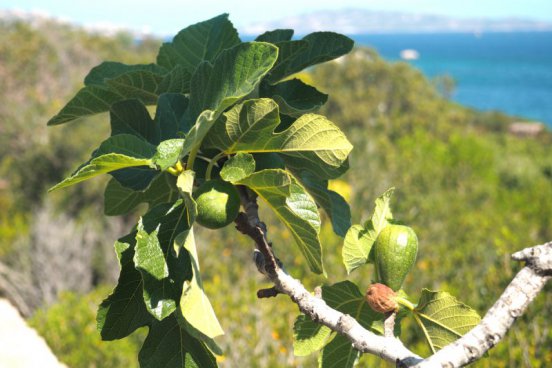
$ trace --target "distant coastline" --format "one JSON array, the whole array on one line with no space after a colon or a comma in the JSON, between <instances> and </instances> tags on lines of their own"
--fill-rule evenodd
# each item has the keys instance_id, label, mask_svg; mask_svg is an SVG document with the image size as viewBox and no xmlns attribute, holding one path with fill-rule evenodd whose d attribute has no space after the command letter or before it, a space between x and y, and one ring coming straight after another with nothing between
<instances>
[{"instance_id":1,"label":"distant coastline","mask_svg":"<svg viewBox=\"0 0 552 368\"><path fill-rule=\"evenodd\" d=\"M269 22L262 22L249 25L240 29L242 34L259 34L269 29L284 28L293 28L298 35L305 34L315 31L325 31L330 30L351 35L376 34L469 33L504 32L545 32L552 31L552 21L518 18L455 18L439 15L376 11L353 9L346 9L337 11L318 11Z\"/></svg>"},{"instance_id":2,"label":"distant coastline","mask_svg":"<svg viewBox=\"0 0 552 368\"><path fill-rule=\"evenodd\" d=\"M401 51L410 49L418 52L418 59L406 61L420 70L429 78L445 75L452 77L457 82L452 99L460 103L481 110L498 110L511 115L519 117L521 121L541 122L552 129L552 51L552 32L488 32L477 35L470 33L351 35L357 46L366 46L374 48L388 61L401 61Z\"/></svg>"}]
</instances>

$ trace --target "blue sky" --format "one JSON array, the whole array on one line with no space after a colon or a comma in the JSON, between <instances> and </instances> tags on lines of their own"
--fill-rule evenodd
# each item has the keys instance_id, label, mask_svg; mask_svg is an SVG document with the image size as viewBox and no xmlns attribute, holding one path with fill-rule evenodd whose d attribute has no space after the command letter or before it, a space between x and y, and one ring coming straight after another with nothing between
<instances>
[{"instance_id":1,"label":"blue sky","mask_svg":"<svg viewBox=\"0 0 552 368\"><path fill-rule=\"evenodd\" d=\"M196 0L192 1L174 0L139 1L132 0L1 0L0 9L35 11L62 18L79 24L90 25L112 25L145 31L160 35L172 34L190 24L198 22L224 12L230 13L230 18L238 28L259 22L280 19L292 15L318 10L353 8L435 14L459 17L520 17L552 21L552 0L366 0L362 1L356 0L276 0L272 1L256 0Z\"/></svg>"}]
</instances>

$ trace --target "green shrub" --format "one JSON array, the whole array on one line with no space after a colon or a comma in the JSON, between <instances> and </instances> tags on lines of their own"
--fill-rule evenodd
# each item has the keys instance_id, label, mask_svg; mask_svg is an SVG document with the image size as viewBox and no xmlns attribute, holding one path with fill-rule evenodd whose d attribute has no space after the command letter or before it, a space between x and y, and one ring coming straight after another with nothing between
<instances>
[{"instance_id":1,"label":"green shrub","mask_svg":"<svg viewBox=\"0 0 552 368\"><path fill-rule=\"evenodd\" d=\"M102 341L96 327L96 312L97 306L109 291L108 287L101 287L84 296L68 292L61 295L58 302L46 309L39 310L28 322L44 337L47 343L60 361L72 368L116 368L123 367L128 368L139 367L136 357L144 338L143 331L139 331L127 339L114 341Z\"/></svg>"}]
</instances>

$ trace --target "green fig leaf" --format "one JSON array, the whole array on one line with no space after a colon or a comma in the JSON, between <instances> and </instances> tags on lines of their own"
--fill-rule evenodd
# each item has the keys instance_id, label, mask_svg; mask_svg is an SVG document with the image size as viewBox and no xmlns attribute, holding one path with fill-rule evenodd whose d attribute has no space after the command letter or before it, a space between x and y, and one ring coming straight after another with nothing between
<instances>
[{"instance_id":1,"label":"green fig leaf","mask_svg":"<svg viewBox=\"0 0 552 368\"><path fill-rule=\"evenodd\" d=\"M423 289L418 305L412 312L417 323L427 341L432 352L434 353L449 344L455 341L480 323L481 318L475 310L459 301L453 296L446 292Z\"/></svg>"},{"instance_id":2,"label":"green fig leaf","mask_svg":"<svg viewBox=\"0 0 552 368\"><path fill-rule=\"evenodd\" d=\"M139 362L141 368L176 368L189 367L216 368L217 366L215 358L203 343L189 334L184 328L179 325L177 318L174 314L159 322L155 321L151 324L148 335L139 354Z\"/></svg>"},{"instance_id":3,"label":"green fig leaf","mask_svg":"<svg viewBox=\"0 0 552 368\"><path fill-rule=\"evenodd\" d=\"M294 333L294 339L293 343L294 351L294 355L299 356L306 356L323 348L328 342L328 340L332 332L329 328L313 321L307 315L299 315L296 320L293 327Z\"/></svg>"},{"instance_id":4,"label":"green fig leaf","mask_svg":"<svg viewBox=\"0 0 552 368\"><path fill-rule=\"evenodd\" d=\"M205 140L204 147L218 149L227 154L232 154L240 151L252 153L273 152L281 154L287 166L299 172L305 170L318 177L322 176L324 180L342 174L342 167L353 147L340 129L323 116L312 114L303 115L284 131L276 133L274 132L280 123L278 106L272 99L263 99L249 100L237 105L224 115L225 119L218 120Z\"/></svg>"},{"instance_id":5,"label":"green fig leaf","mask_svg":"<svg viewBox=\"0 0 552 368\"><path fill-rule=\"evenodd\" d=\"M136 191L123 186L115 179L111 179L107 184L104 195L104 214L108 216L114 216L126 214L132 210L141 203L148 203L150 208L162 203L170 203L175 201L178 196L175 185L175 181L173 176L165 173L157 176L151 183L149 187L142 191Z\"/></svg>"},{"instance_id":6,"label":"green fig leaf","mask_svg":"<svg viewBox=\"0 0 552 368\"><path fill-rule=\"evenodd\" d=\"M148 312L144 303L142 295L143 282L140 273L135 269L133 260L134 256L135 238L135 234L133 233L118 240L115 244L115 248L121 269L117 285L110 295L100 304L97 314L97 327L103 340L109 341L124 338L140 327L150 324L153 318Z\"/></svg>"},{"instance_id":7,"label":"green fig leaf","mask_svg":"<svg viewBox=\"0 0 552 368\"><path fill-rule=\"evenodd\" d=\"M178 244L188 251L191 257L193 274L192 280L184 282L182 294L180 301L180 309L183 316L190 325L204 335L211 339L224 334L224 332L208 299L203 288L194 235L193 228L182 234L177 240Z\"/></svg>"}]
</instances>

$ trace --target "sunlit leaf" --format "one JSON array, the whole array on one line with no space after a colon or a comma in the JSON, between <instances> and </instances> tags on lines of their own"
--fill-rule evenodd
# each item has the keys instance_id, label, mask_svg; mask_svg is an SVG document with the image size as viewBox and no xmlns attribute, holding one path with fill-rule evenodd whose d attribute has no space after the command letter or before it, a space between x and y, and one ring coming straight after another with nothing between
<instances>
[{"instance_id":1,"label":"sunlit leaf","mask_svg":"<svg viewBox=\"0 0 552 368\"><path fill-rule=\"evenodd\" d=\"M342 252L343 261L345 265L348 274L350 273L359 267L367 263L374 243L377 236L375 230L371 226L370 222L367 229L361 225L352 225L345 236Z\"/></svg>"},{"instance_id":2,"label":"sunlit leaf","mask_svg":"<svg viewBox=\"0 0 552 368\"><path fill-rule=\"evenodd\" d=\"M251 43L242 43L220 53L213 63L205 62L199 65L192 77L189 108L186 119L192 123L205 110L214 110L214 119L227 108L253 91L263 77L270 70L277 58L278 50L273 44L253 42Z\"/></svg>"},{"instance_id":3,"label":"sunlit leaf","mask_svg":"<svg viewBox=\"0 0 552 368\"><path fill-rule=\"evenodd\" d=\"M152 158L152 161L159 169L163 171L173 166L177 163L182 152L184 147L184 139L171 139L161 142L158 146L155 154Z\"/></svg>"},{"instance_id":4,"label":"sunlit leaf","mask_svg":"<svg viewBox=\"0 0 552 368\"><path fill-rule=\"evenodd\" d=\"M394 192L395 188L392 187L376 199L374 212L371 221L373 228L378 235L383 228L387 226L390 220L394 219L393 218L390 206L390 200Z\"/></svg>"},{"instance_id":5,"label":"sunlit leaf","mask_svg":"<svg viewBox=\"0 0 552 368\"><path fill-rule=\"evenodd\" d=\"M115 154L106 154L95 158L72 175L48 190L51 191L69 186L91 178L101 174L106 173L120 169L130 167L151 165L151 159L135 158L119 154Z\"/></svg>"},{"instance_id":6,"label":"sunlit leaf","mask_svg":"<svg viewBox=\"0 0 552 368\"><path fill-rule=\"evenodd\" d=\"M244 185L257 193L269 206L290 231L305 258L311 270L316 273L323 273L322 256L322 250L319 237L320 225L320 218L316 204L312 198L298 182L284 170L274 169L261 170L239 180L233 181L231 176L225 176L225 172L230 174L236 170L230 169L233 163L227 163L221 174L223 179L237 185Z\"/></svg>"},{"instance_id":7,"label":"sunlit leaf","mask_svg":"<svg viewBox=\"0 0 552 368\"><path fill-rule=\"evenodd\" d=\"M190 281L185 281L180 302L180 309L187 322L204 335L211 338L224 334L213 309L204 291L200 273L200 269L193 230L193 228L182 234L177 241L190 254L192 263L193 277Z\"/></svg>"},{"instance_id":8,"label":"sunlit leaf","mask_svg":"<svg viewBox=\"0 0 552 368\"><path fill-rule=\"evenodd\" d=\"M158 228L150 233L146 232L141 221L140 221L137 228L134 262L136 269L141 273L143 281L143 293L144 301L148 310L156 319L161 320L165 318L176 310L175 291L174 284L169 279L169 271L165 256L158 239Z\"/></svg>"},{"instance_id":9,"label":"sunlit leaf","mask_svg":"<svg viewBox=\"0 0 552 368\"><path fill-rule=\"evenodd\" d=\"M349 205L341 195L334 191L328 189L328 181L319 179L307 172L300 174L296 174L294 171L294 175L299 178L304 187L315 200L318 205L322 207L332 222L333 232L342 237L344 237L351 225L351 211Z\"/></svg>"},{"instance_id":10,"label":"sunlit leaf","mask_svg":"<svg viewBox=\"0 0 552 368\"><path fill-rule=\"evenodd\" d=\"M427 289L423 289L419 302L413 313L416 321L428 343L433 353L447 345L455 341L476 326L480 322L481 318L475 310L464 304L448 293L441 291L432 291Z\"/></svg>"},{"instance_id":11,"label":"sunlit leaf","mask_svg":"<svg viewBox=\"0 0 552 368\"><path fill-rule=\"evenodd\" d=\"M341 174L343 165L347 158L352 146L340 129L323 116L312 114L306 114L298 119L287 129L279 133L274 132L280 122L278 105L272 100L266 99L249 100L237 105L225 114L225 119L219 119L213 127L211 132L204 142L205 148L216 148L228 154L232 154L240 151L252 153L271 152L280 153L288 166L300 172L306 170L318 177L321 176L325 179Z\"/></svg>"},{"instance_id":12,"label":"sunlit leaf","mask_svg":"<svg viewBox=\"0 0 552 368\"><path fill-rule=\"evenodd\" d=\"M247 153L242 152L238 152L235 156L231 157L225 164L222 169L220 173L224 180L232 182L236 182L247 177L252 174L255 170L255 161L252 155Z\"/></svg>"}]
</instances>

